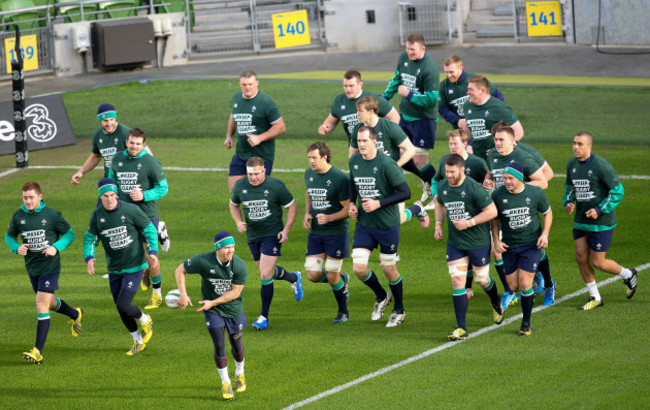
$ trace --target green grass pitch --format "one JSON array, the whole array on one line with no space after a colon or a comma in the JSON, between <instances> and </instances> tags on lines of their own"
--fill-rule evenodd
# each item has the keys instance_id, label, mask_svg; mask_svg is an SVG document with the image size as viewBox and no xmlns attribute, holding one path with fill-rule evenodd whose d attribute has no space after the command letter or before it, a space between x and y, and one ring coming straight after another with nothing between
<instances>
[{"instance_id":1,"label":"green grass pitch","mask_svg":"<svg viewBox=\"0 0 650 410\"><path fill-rule=\"evenodd\" d=\"M12 213L21 205L20 188L28 179L40 182L48 205L63 212L78 237L62 255L63 269L58 296L85 310L83 334L73 339L66 319L54 313L41 367L24 363L20 354L33 346L36 320L34 299L21 256L12 255L4 245L0 251L0 408L222 408L281 408L301 401L447 343L445 335L455 327L450 284L444 257L445 243L433 240L433 229L423 230L415 220L402 227L399 270L404 279L405 323L395 329L385 329L385 321L370 322L373 294L355 278L351 279L350 322L336 326L329 325L337 309L329 286L304 281L305 299L297 304L288 284L277 280L268 331L254 332L249 326L244 333L248 390L229 403L222 402L211 342L200 313L162 308L153 311L154 335L145 352L131 358L125 355L132 342L116 312L105 278L87 276L82 256L82 237L95 204L98 170L86 175L79 186L70 186L70 177L88 156L96 106L107 101L116 105L120 122L147 130L150 146L164 167L226 168L232 153L223 148L230 97L238 88L236 80L133 83L69 93L63 96L79 144L74 146L30 153L30 168L0 177L0 207L5 227ZM532 336L518 339L519 320L311 403L310 408L499 408L521 405L530 408L644 408L650 393L648 386L647 314L650 298L643 270L635 298L627 301L621 281L600 288L606 306L588 313L576 310L587 298L584 294L532 315ZM563 174L571 152L571 137L580 130L591 131L596 139L594 151L608 158L620 175L649 175L650 139L642 121L647 115L648 89L630 88L500 86L521 121L528 141L539 149L557 174ZM226 172L166 170L171 192L159 202L160 217L167 222L172 241L170 252L161 254L164 293L176 287L172 272L186 257L211 250L213 233L224 228L235 234L238 253L248 263L249 279L244 291L245 310L250 323L260 314L259 277L242 234L238 234L229 214ZM302 169L307 167L306 145L322 138L315 133L336 94L341 92L340 83L262 81L261 88L276 100L287 124L287 133L279 138L275 168ZM647 234L650 179L623 179L626 194L617 210L619 222L609 256L630 268L650 262ZM563 178L555 177L546 191L555 214L548 252L559 298L584 288L574 260L570 218L561 207ZM298 202L299 214L279 263L290 270L303 270L307 233L300 224L304 209L304 186L301 172L274 172L274 176L284 180ZM468 313L468 329L470 334L493 324L488 297L475 285ZM347 150L341 126L325 139L334 151L333 163L346 170ZM447 150L444 135L449 126L440 122L437 147L431 154L434 164ZM196 307L200 297L198 277L188 277L188 290ZM12 156L0 157L0 173L12 169ZM134 302L142 308L150 295L139 291ZM420 194L415 177L406 176L416 198ZM507 310L506 319L520 313L519 304ZM102 249L96 265L101 273L105 268ZM371 268L379 270L377 253L371 257ZM381 92L383 85L367 84L366 89ZM68 166L72 168L37 168L44 165ZM345 261L344 269L351 273L351 260ZM235 367L228 348L231 375ZM598 273L597 281L610 276Z\"/></svg>"}]
</instances>

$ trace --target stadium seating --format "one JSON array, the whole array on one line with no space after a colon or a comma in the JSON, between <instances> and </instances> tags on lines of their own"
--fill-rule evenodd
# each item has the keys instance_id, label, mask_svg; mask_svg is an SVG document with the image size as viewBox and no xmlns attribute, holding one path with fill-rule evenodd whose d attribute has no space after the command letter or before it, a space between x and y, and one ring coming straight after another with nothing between
<instances>
[{"instance_id":1,"label":"stadium seating","mask_svg":"<svg viewBox=\"0 0 650 410\"><path fill-rule=\"evenodd\" d=\"M69 23L82 21L81 12L83 6L83 14L84 12L83 20L97 20L98 3L88 3L86 4L64 5L57 7L58 13L64 17L64 22ZM64 0L62 1L57 1L57 3L66 3L66 1Z\"/></svg>"},{"instance_id":2,"label":"stadium seating","mask_svg":"<svg viewBox=\"0 0 650 410\"><path fill-rule=\"evenodd\" d=\"M185 12L186 4L185 0L153 0L153 3L160 6L157 7L157 13L162 13ZM191 3L189 7L192 7Z\"/></svg>"},{"instance_id":3,"label":"stadium seating","mask_svg":"<svg viewBox=\"0 0 650 410\"><path fill-rule=\"evenodd\" d=\"M99 3L99 9L104 12L104 18L116 18L136 16L137 12L136 7L140 6L140 0L114 0L110 1Z\"/></svg>"},{"instance_id":4,"label":"stadium seating","mask_svg":"<svg viewBox=\"0 0 650 410\"><path fill-rule=\"evenodd\" d=\"M45 25L45 21L39 19L39 11L23 11L23 9L31 8L32 7L37 7L33 0L6 0L2 2L2 11L15 11L15 13L9 14L4 16L3 23L5 29L11 29L10 24L17 24L21 30L34 29Z\"/></svg>"}]
</instances>

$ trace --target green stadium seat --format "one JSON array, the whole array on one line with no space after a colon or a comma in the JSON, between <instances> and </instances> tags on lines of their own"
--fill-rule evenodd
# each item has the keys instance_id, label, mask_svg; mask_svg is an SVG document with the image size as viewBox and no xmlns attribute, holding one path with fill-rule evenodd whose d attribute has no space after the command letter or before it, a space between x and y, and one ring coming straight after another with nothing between
<instances>
[{"instance_id":1,"label":"green stadium seat","mask_svg":"<svg viewBox=\"0 0 650 410\"><path fill-rule=\"evenodd\" d=\"M186 4L185 0L153 0L154 5L163 5L156 7L156 13L162 14L167 13L181 12L185 13L186 9ZM195 23L194 13L194 9L192 1L190 1L190 18L191 26L193 27ZM163 4L168 3L168 6Z\"/></svg>"},{"instance_id":2,"label":"green stadium seat","mask_svg":"<svg viewBox=\"0 0 650 410\"><path fill-rule=\"evenodd\" d=\"M11 29L10 24L17 24L21 30L33 29L45 26L45 21L39 19L39 11L21 11L24 9L34 7L36 6L32 0L6 0L2 2L2 11L15 11L15 13L9 14L4 16L4 24L6 29Z\"/></svg>"},{"instance_id":3,"label":"green stadium seat","mask_svg":"<svg viewBox=\"0 0 650 410\"><path fill-rule=\"evenodd\" d=\"M186 6L185 0L153 0L154 4L158 5L168 3L168 5L164 5L157 7L157 13L162 13L185 12ZM192 9L192 5L190 2L190 8Z\"/></svg>"},{"instance_id":4,"label":"green stadium seat","mask_svg":"<svg viewBox=\"0 0 650 410\"><path fill-rule=\"evenodd\" d=\"M110 1L99 3L99 9L104 12L104 18L116 18L136 16L137 12L136 7L140 5L140 0L114 0Z\"/></svg>"},{"instance_id":5,"label":"green stadium seat","mask_svg":"<svg viewBox=\"0 0 650 410\"><path fill-rule=\"evenodd\" d=\"M83 7L84 19L85 21L97 19L98 3L87 3L89 4L78 5L80 4L74 5L58 6L58 13L64 17L64 22L69 23L82 21L81 14L82 7ZM57 3L64 3L67 1L63 0L64 1L57 1Z\"/></svg>"}]
</instances>

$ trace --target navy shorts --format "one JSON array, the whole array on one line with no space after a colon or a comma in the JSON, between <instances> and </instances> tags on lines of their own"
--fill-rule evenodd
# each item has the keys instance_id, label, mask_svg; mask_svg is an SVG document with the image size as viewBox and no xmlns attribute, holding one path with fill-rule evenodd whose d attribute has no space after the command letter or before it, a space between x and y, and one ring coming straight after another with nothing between
<instances>
[{"instance_id":1,"label":"navy shorts","mask_svg":"<svg viewBox=\"0 0 650 410\"><path fill-rule=\"evenodd\" d=\"M513 248L509 248L506 252L502 254L503 265L506 276L512 274L518 269L533 273L537 272L542 252L542 249L538 248L536 244Z\"/></svg>"},{"instance_id":2,"label":"navy shorts","mask_svg":"<svg viewBox=\"0 0 650 410\"><path fill-rule=\"evenodd\" d=\"M465 257L469 257L470 263L473 267L482 267L489 264L490 262L491 245L488 245L482 248L469 250L461 250L457 248L452 244L448 242L447 245L447 252L446 256L447 262L455 261L461 259Z\"/></svg>"},{"instance_id":3,"label":"navy shorts","mask_svg":"<svg viewBox=\"0 0 650 410\"><path fill-rule=\"evenodd\" d=\"M242 159L236 155L233 155L229 168L228 176L234 176L247 175L246 164L246 160ZM271 173L273 165L273 162L264 162L265 173L267 176L272 174Z\"/></svg>"},{"instance_id":4,"label":"navy shorts","mask_svg":"<svg viewBox=\"0 0 650 410\"><path fill-rule=\"evenodd\" d=\"M259 261L261 254L269 256L281 256L281 245L278 240L276 236L267 236L248 241L248 245L252 255L254 261Z\"/></svg>"},{"instance_id":5,"label":"navy shorts","mask_svg":"<svg viewBox=\"0 0 650 410\"><path fill-rule=\"evenodd\" d=\"M60 272L55 274L44 275L34 276L29 276L30 281L34 292L38 292L53 293L59 288L58 283Z\"/></svg>"},{"instance_id":6,"label":"navy shorts","mask_svg":"<svg viewBox=\"0 0 650 410\"><path fill-rule=\"evenodd\" d=\"M245 313L243 313L239 316L230 318L231 317L223 317L218 313L211 311L204 311L205 321L206 319L206 325L208 329L213 329L225 327L227 328L229 334L232 335L242 332L244 328L248 326L246 318Z\"/></svg>"},{"instance_id":7,"label":"navy shorts","mask_svg":"<svg viewBox=\"0 0 650 410\"><path fill-rule=\"evenodd\" d=\"M614 229L604 231L596 232L586 231L575 229L574 228L573 233L574 241L587 235L587 241L589 245L590 249L596 252L607 252L611 244L613 237Z\"/></svg>"},{"instance_id":8,"label":"navy shorts","mask_svg":"<svg viewBox=\"0 0 650 410\"><path fill-rule=\"evenodd\" d=\"M353 244L352 248L363 248L373 251L379 244L380 252L386 254L393 254L397 253L400 236L400 225L385 229L372 228L366 227L357 223L354 235Z\"/></svg>"},{"instance_id":9,"label":"navy shorts","mask_svg":"<svg viewBox=\"0 0 650 410\"><path fill-rule=\"evenodd\" d=\"M116 274L109 274L110 290L111 294L115 295L119 293L123 289L127 291L136 292L139 288L143 272L145 272L142 270L134 273Z\"/></svg>"},{"instance_id":10,"label":"navy shorts","mask_svg":"<svg viewBox=\"0 0 650 410\"><path fill-rule=\"evenodd\" d=\"M314 234L310 232L308 238L308 242L306 256L315 255L325 253L329 258L338 259L343 259L349 257L349 235L324 235Z\"/></svg>"},{"instance_id":11,"label":"navy shorts","mask_svg":"<svg viewBox=\"0 0 650 410\"><path fill-rule=\"evenodd\" d=\"M399 124L402 129L407 135L416 148L429 149L434 149L436 130L437 124L435 120L428 119L424 119L413 121L407 121L400 117L400 122Z\"/></svg>"}]
</instances>

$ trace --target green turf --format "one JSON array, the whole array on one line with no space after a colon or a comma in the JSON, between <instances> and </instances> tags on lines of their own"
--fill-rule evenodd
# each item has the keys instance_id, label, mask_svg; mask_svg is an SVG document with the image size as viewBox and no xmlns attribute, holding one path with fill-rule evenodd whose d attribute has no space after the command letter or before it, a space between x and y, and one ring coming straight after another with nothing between
<instances>
[{"instance_id":1,"label":"green turf","mask_svg":"<svg viewBox=\"0 0 650 410\"><path fill-rule=\"evenodd\" d=\"M413 221L402 228L399 269L404 278L406 322L393 330L369 320L373 299L369 290L356 279L351 279L350 322L337 327L328 324L335 314L335 302L328 285L305 283L305 300L296 303L287 283L277 282L270 329L264 332L245 331L247 390L232 403L221 403L211 343L201 314L164 308L153 311L155 333L146 351L131 359L124 354L132 343L115 310L105 278L87 276L82 258L82 238L95 203L95 187L101 171L90 172L76 188L69 184L73 169L28 169L0 178L0 206L5 223L20 204L20 187L27 179L40 181L48 205L63 212L78 236L64 255L59 296L86 311L81 337L72 339L68 322L54 312L42 367L23 363L21 353L33 345L36 321L33 297L21 258L3 247L0 273L0 369L0 408L178 408L211 408L228 405L240 408L281 408L443 344L454 325L451 288L444 260L445 247ZM504 407L522 404L534 408L642 408L648 396L646 313L649 299L643 271L635 298L627 301L621 281L600 289L606 306L590 313L576 310L587 299L584 295L533 315L531 338L516 338L517 321L310 405L314 408L381 408ZM171 108L154 90L172 94L188 86L188 95L226 82L192 82L131 84L64 95L75 131L82 136L95 128L94 109L101 101L116 101L122 122L152 130L150 145L165 167L226 167L232 152L221 147L229 105L214 94L187 116L160 116ZM172 240L171 252L160 254L165 291L175 288L172 270L188 256L210 250L213 234L220 229L236 230L229 215L225 172L166 171L171 193L158 203L161 216L168 224ZM316 132L302 134L298 129L316 130L338 88L328 84L268 82L269 92L283 109L302 90L321 96L317 105L285 110L289 137L279 139L276 168L306 168L306 146L317 138ZM649 262L646 230L650 223L647 211L649 180L623 180L626 195L618 209L619 223L609 255L630 267ZM573 256L570 218L561 209L562 179L555 177L547 192L556 215L548 253L560 297L583 288ZM620 133L607 133L607 120L587 128L597 136L596 152L606 155L620 175L649 174L644 167L650 152L643 136L629 138L637 122L619 121ZM307 233L300 226L304 203L304 187L301 173L276 173L295 195L300 212L280 261L288 269L302 269ZM558 109L553 125L558 140L534 143L559 174L571 156L570 137L575 130L561 129L587 112L571 116ZM30 153L30 165L80 165L89 154L90 140L81 137L77 146ZM244 291L245 309L250 322L260 313L259 280L242 234L235 234L238 254L249 264L249 281ZM476 285L468 314L468 331L474 332L493 323L487 298ZM519 87L506 90L511 101L551 101L561 87ZM628 110L642 97L635 89L609 89ZM576 88L565 94L576 100L607 99L597 89ZM346 150L340 137L332 144L335 164L346 169ZM530 139L547 131L543 122L534 123L534 114L523 124ZM189 290L196 307L200 293L198 278L189 277ZM174 138L173 128L198 132L190 139ZM13 167L11 156L0 157L0 172ZM137 100L142 95L159 103L153 108ZM186 107L192 97L180 94L178 107ZM436 160L446 149L442 142L431 155ZM138 293L136 303L143 307L149 294ZM410 174L407 179L418 196L417 181ZM101 272L105 267L101 249L97 265ZM508 311L507 317L520 313L519 304ZM379 269L375 254L370 265ZM145 124L134 122L140 113ZM529 96L516 96L523 88ZM343 269L351 271L349 259Z\"/></svg>"},{"instance_id":2,"label":"green turf","mask_svg":"<svg viewBox=\"0 0 650 410\"><path fill-rule=\"evenodd\" d=\"M104 102L110 101L117 107L119 120L128 126L142 128L153 138L188 138L207 137L214 138L217 145L221 145L226 131L230 111L230 98L238 89L237 80L187 81L154 81L143 84L137 82L79 91L64 94L63 98L75 133L79 137L90 136L97 126L95 120L95 107ZM522 122L526 137L531 143L550 142L564 142L580 131L591 131L600 142L650 145L650 136L639 119L647 114L648 88L580 87L548 86L499 86L508 103ZM287 126L284 139L307 139L318 138L317 130L329 111L333 98L342 92L341 83L313 82L261 81L260 88L276 100ZM345 139L345 135L340 125L327 138ZM381 93L385 86L380 84L366 84L365 89ZM437 134L442 137L450 126L442 119ZM399 98L395 97L392 102L399 105ZM169 117L160 113L173 112Z\"/></svg>"}]
</instances>

